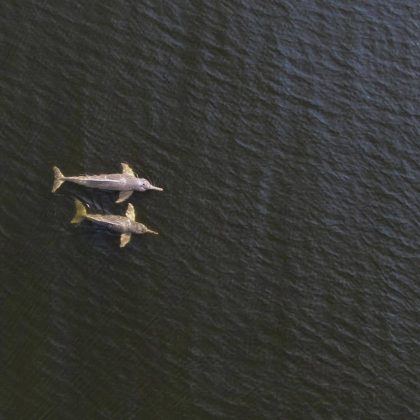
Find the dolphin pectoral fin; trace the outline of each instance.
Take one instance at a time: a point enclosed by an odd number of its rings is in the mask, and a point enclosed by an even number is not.
[[[121,191],[117,200],[116,199],[116,203],[120,203],[126,200],[132,195],[133,191]]]
[[[131,233],[122,233],[120,239],[120,246],[121,248],[126,246],[130,241],[131,237]]]
[[[136,176],[134,172],[130,166],[126,163],[121,163],[122,170],[123,174],[129,175],[132,176]]]
[[[126,217],[133,221],[135,221],[135,210],[132,204],[130,203],[129,202],[126,213]]]

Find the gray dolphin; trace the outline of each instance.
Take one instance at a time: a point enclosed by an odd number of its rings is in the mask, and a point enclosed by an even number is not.
[[[55,192],[61,185],[65,181],[71,182],[88,187],[93,188],[109,190],[120,191],[119,198],[115,201],[118,203],[122,202],[129,198],[134,191],[141,191],[152,190],[163,191],[163,189],[152,185],[147,179],[137,177],[129,165],[125,163],[121,163],[122,169],[122,173],[76,176],[71,176],[67,177],[62,174],[58,167],[54,166],[53,168],[54,174],[54,180],[52,192]]]
[[[129,202],[125,216],[97,214],[88,214],[84,205],[80,201],[75,199],[76,213],[70,223],[79,223],[84,219],[88,220],[100,225],[108,228],[113,231],[121,233],[120,242],[120,247],[126,246],[129,242],[131,238],[131,234],[140,234],[149,233],[158,235],[158,232],[151,230],[141,223],[135,221],[135,211],[133,205]]]

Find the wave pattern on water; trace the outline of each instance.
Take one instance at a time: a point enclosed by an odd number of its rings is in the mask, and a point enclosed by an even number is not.
[[[420,224],[418,220],[420,56],[418,37],[419,10],[417,1],[252,2],[240,0],[216,2],[73,2],[69,4],[38,0],[28,3],[5,0],[0,7],[3,63],[0,70],[1,109],[0,176],[0,229],[2,248],[1,350],[0,411],[7,418],[371,418],[416,418],[419,411],[419,272]],[[126,249],[118,250],[118,236],[87,224],[70,226],[75,196],[99,212],[124,214],[125,206],[114,205],[116,195],[65,185],[52,196],[52,165],[58,165],[65,174],[116,172],[122,161],[128,161],[139,174],[164,187],[165,193],[136,193],[131,198],[140,220],[161,232],[159,237],[135,237]]]

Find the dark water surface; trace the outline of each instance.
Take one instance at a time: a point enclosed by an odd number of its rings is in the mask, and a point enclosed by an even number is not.
[[[419,0],[195,1],[84,1],[2,0],[0,7],[1,62],[0,71],[0,230],[1,238],[0,363],[0,418],[5,419],[406,419],[420,418],[420,6]],[[118,236],[87,224],[70,226],[75,196],[90,204],[92,211],[123,214],[127,205],[115,205],[116,194],[67,185],[51,195],[53,164],[69,175],[118,171],[123,160],[166,191],[133,194],[131,200],[142,222],[162,233],[158,236],[136,236],[125,250],[118,249]]]

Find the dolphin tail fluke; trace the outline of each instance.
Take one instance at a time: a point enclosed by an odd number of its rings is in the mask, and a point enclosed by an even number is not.
[[[74,224],[79,223],[86,217],[87,213],[85,206],[78,200],[76,198],[75,202],[76,212],[71,222],[72,223]]]
[[[54,192],[61,186],[64,181],[65,183],[65,178],[63,174],[61,172],[58,167],[54,166],[53,168],[54,176],[54,180],[53,185],[52,192]]]

